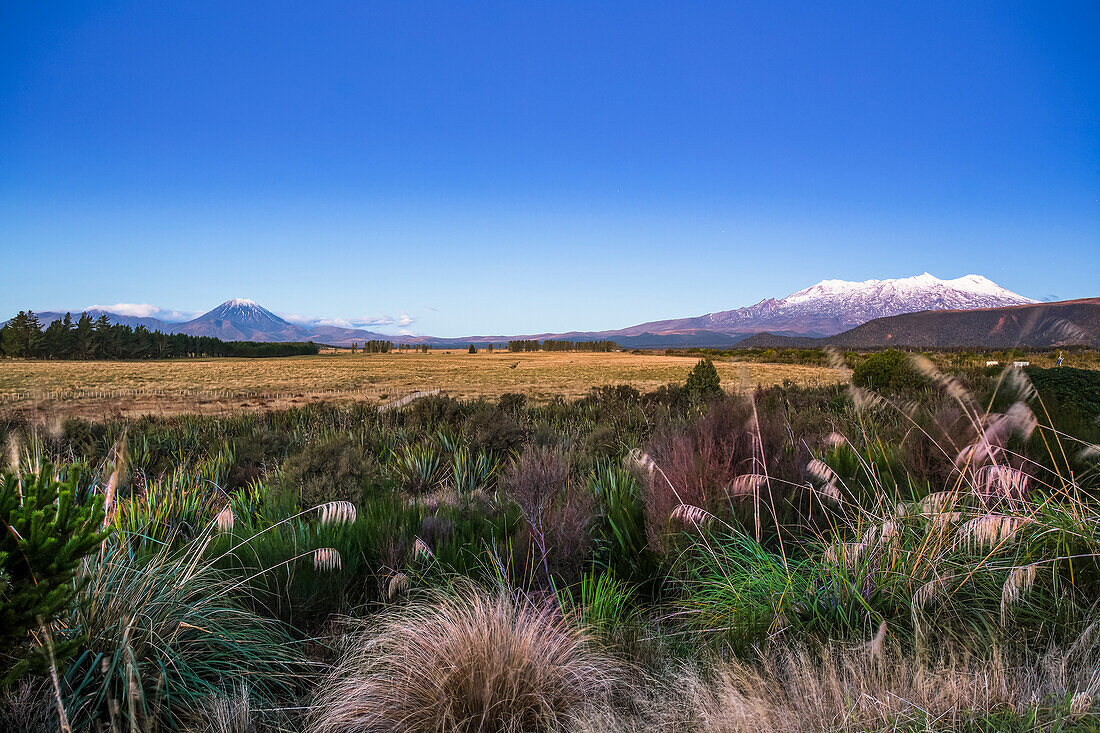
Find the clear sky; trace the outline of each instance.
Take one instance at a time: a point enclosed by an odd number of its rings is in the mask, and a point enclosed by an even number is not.
[[[1100,8],[1098,2],[668,2],[279,2],[27,2],[7,0],[0,11],[0,313],[126,303],[202,312],[231,297],[251,298],[279,313],[331,318],[445,336],[609,328],[742,306],[829,278],[902,277],[928,271],[944,279],[975,272],[1035,299],[1100,296]]]

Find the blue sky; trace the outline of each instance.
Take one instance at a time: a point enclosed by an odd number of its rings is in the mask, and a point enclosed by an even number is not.
[[[609,328],[742,306],[829,278],[901,277],[928,271],[945,278],[976,272],[1032,298],[1100,296],[1100,5],[1095,2],[749,3],[439,2],[13,2],[0,12],[0,313],[127,302],[202,312],[231,297],[249,297],[280,313],[334,318],[444,336]]]

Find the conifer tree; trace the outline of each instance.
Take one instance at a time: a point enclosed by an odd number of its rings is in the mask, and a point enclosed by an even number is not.
[[[100,495],[93,495],[82,503],[77,501],[79,471],[74,469],[63,482],[54,479],[52,466],[44,464],[38,474],[24,473],[21,481],[14,473],[6,472],[0,477],[0,637],[3,682],[11,682],[26,671],[43,666],[45,660],[28,641],[28,631],[50,624],[70,608],[78,591],[74,581],[80,562],[97,549],[105,536],[103,532],[104,514]],[[53,635],[53,658],[59,662],[72,654],[80,641],[76,639]]]
[[[703,400],[723,394],[720,384],[720,378],[716,369],[710,359],[701,359],[689,374],[685,384],[685,391],[693,398]]]

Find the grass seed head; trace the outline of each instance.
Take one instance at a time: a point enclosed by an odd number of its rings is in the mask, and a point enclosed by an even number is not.
[[[342,566],[342,559],[340,553],[333,548],[318,548],[313,553],[313,561],[315,569],[322,571],[331,571],[340,569]]]

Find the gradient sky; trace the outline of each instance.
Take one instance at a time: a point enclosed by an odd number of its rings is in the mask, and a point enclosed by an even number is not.
[[[978,274],[1038,299],[1100,296],[1100,2],[749,3],[439,2],[52,2],[7,0],[0,11],[0,313],[134,302],[199,313],[231,297],[250,297],[278,313],[342,319],[443,336],[610,328],[743,306],[827,279]]]

